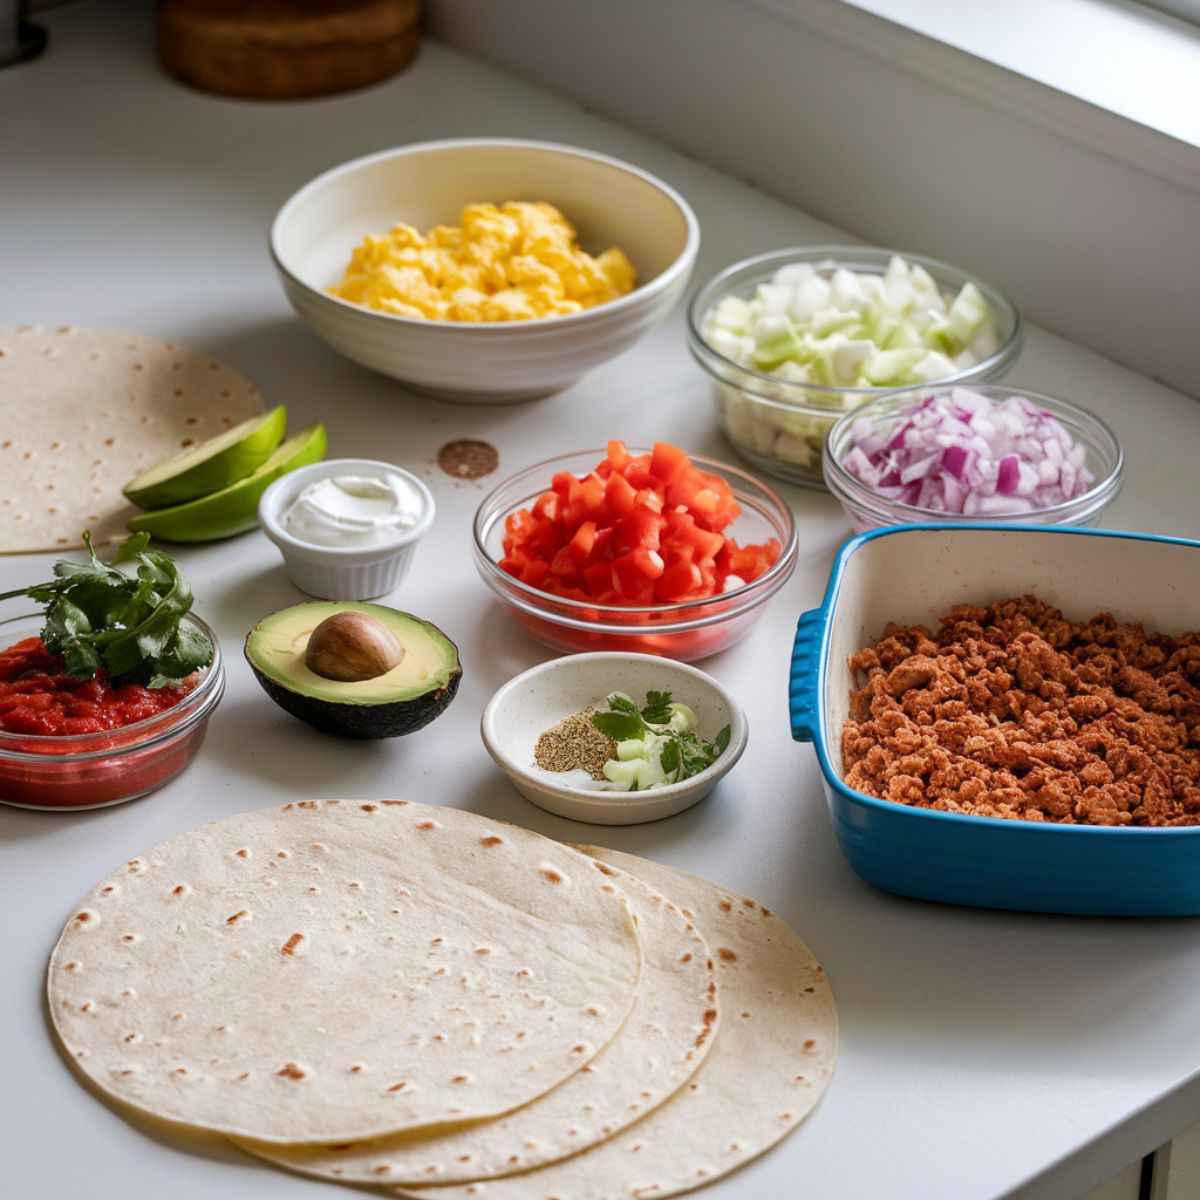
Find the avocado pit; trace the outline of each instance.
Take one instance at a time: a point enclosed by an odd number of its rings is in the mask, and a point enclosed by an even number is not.
[[[399,665],[404,656],[404,649],[392,631],[377,618],[363,612],[341,611],[326,618],[311,632],[305,652],[305,662],[309,669],[322,678],[345,682],[359,682],[380,677]]]

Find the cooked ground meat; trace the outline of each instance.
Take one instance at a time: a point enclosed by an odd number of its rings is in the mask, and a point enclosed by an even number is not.
[[[1059,611],[1029,595],[984,607],[956,605],[935,633],[923,627],[888,627],[881,641],[848,659],[854,685],[841,743],[847,785],[881,799],[944,811],[1023,820],[1102,825],[1200,825],[1200,633],[1190,631],[1175,639],[1100,614],[1084,624],[1068,622]]]

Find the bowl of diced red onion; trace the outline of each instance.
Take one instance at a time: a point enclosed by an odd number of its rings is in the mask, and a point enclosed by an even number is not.
[[[898,523],[961,521],[1093,526],[1121,488],[1124,455],[1114,433],[1096,416],[1064,400],[999,385],[921,389],[877,399],[843,416],[830,430],[824,457],[824,477],[829,490],[840,500],[856,533]]]

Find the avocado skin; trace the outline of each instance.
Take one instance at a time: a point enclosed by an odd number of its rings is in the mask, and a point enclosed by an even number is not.
[[[263,689],[274,702],[290,714],[320,730],[343,737],[365,740],[402,736],[418,731],[442,714],[456,695],[462,675],[460,662],[444,687],[407,700],[369,705],[342,704],[299,694],[270,678],[250,662],[254,674]]]

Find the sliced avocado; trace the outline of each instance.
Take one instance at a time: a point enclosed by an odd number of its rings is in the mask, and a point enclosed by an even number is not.
[[[215,492],[251,474],[277,449],[284,437],[286,422],[286,408],[279,406],[265,414],[251,418],[164,461],[137,476],[124,487],[123,494],[144,511],[183,503]]]
[[[354,738],[380,738],[404,735],[424,727],[444,711],[456,693],[462,673],[456,645],[437,627],[412,615],[381,605],[339,601],[304,603],[267,615],[254,626],[246,640],[244,653],[262,688],[283,710],[323,731]],[[403,652],[397,665],[373,678],[343,681],[317,674],[306,661],[313,632],[329,617],[351,612],[380,622],[395,638]]]
[[[317,424],[290,436],[250,475],[210,494],[188,502],[142,514],[126,523],[132,532],[144,531],[161,540],[173,542],[206,542],[233,536],[257,527],[258,500],[272,481],[286,473],[324,458],[327,447],[326,431],[322,425]]]

